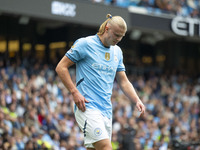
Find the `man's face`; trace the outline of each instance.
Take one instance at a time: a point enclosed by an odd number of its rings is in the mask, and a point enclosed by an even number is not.
[[[114,25],[108,25],[110,26],[106,26],[106,34],[107,32],[106,40],[106,44],[107,46],[114,45],[115,45],[122,40],[123,37],[125,36],[126,30],[119,27],[120,26]]]

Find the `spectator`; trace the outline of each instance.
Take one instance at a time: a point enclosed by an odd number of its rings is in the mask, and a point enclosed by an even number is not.
[[[48,66],[38,63],[34,68],[38,73],[33,72],[31,68],[22,68],[20,64],[5,67],[1,67],[0,72],[0,149],[34,149],[48,148],[61,149],[86,150],[83,146],[83,137],[76,123],[72,114],[73,108],[73,102],[70,94],[64,88],[60,81]],[[163,72],[162,74],[145,77],[141,75],[129,75],[129,77],[136,88],[139,94],[146,106],[146,115],[140,119],[136,119],[138,115],[134,108],[134,104],[129,102],[120,90],[116,83],[114,85],[112,99],[113,109],[113,148],[120,149],[129,149],[125,146],[133,146],[135,150],[147,149],[173,149],[173,145],[175,141],[191,143],[198,143],[200,138],[200,83],[197,78],[193,78],[185,74],[178,75],[178,74],[169,75]],[[39,75],[41,78],[41,72],[39,68],[45,68],[46,72],[42,76],[44,84],[38,87],[34,85]],[[200,148],[199,145],[189,146],[195,150]],[[54,86],[55,92],[50,88]],[[51,87],[47,89],[47,83]],[[123,98],[123,103],[119,100]],[[9,68],[8,70],[4,68]]]
[[[179,15],[177,16],[190,17],[197,18],[200,16],[200,12],[199,11],[200,5],[199,0],[158,0],[90,0],[94,3],[101,3],[107,5],[113,5],[118,7],[127,8],[130,6],[139,7],[145,8],[148,12],[149,13],[160,14],[158,15],[166,14]]]

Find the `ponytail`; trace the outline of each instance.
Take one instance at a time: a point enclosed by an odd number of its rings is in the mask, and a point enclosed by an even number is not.
[[[102,23],[97,34],[98,35],[103,35],[105,31],[105,28],[107,24],[109,21],[110,20],[112,19],[112,15],[111,14],[107,14],[106,18],[109,18],[107,20]]]

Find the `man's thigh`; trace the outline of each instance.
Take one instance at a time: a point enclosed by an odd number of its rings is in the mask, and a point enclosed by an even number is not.
[[[96,110],[92,110],[90,109],[83,112],[79,110],[76,110],[75,115],[76,120],[84,135],[84,143],[87,148],[94,148],[93,142],[94,143],[99,143],[97,142],[106,139],[109,141],[111,140],[112,125],[112,121],[102,115],[100,111]]]
[[[95,150],[112,150],[112,148],[111,141],[108,139],[104,139],[102,140],[101,140],[97,142],[96,142],[93,144],[95,148]]]

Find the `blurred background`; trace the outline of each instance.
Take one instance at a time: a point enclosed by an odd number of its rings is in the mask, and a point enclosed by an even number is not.
[[[85,150],[83,143],[83,135],[75,121],[73,113],[73,100],[71,95],[63,85],[55,72],[55,68],[58,62],[70,48],[77,38],[86,36],[96,34],[100,26],[106,19],[106,14],[118,15],[123,17],[127,23],[128,29],[126,35],[118,45],[123,49],[125,69],[129,79],[135,88],[145,105],[147,110],[145,116],[138,118],[138,112],[135,108],[135,104],[131,103],[122,93],[116,82],[114,83],[112,99],[113,109],[113,131],[112,140],[113,150],[168,150],[181,149],[200,150],[200,35],[200,4],[199,0],[41,0],[0,0],[0,149],[5,150],[43,149],[60,150]],[[75,84],[75,66],[70,68],[70,73]]]

